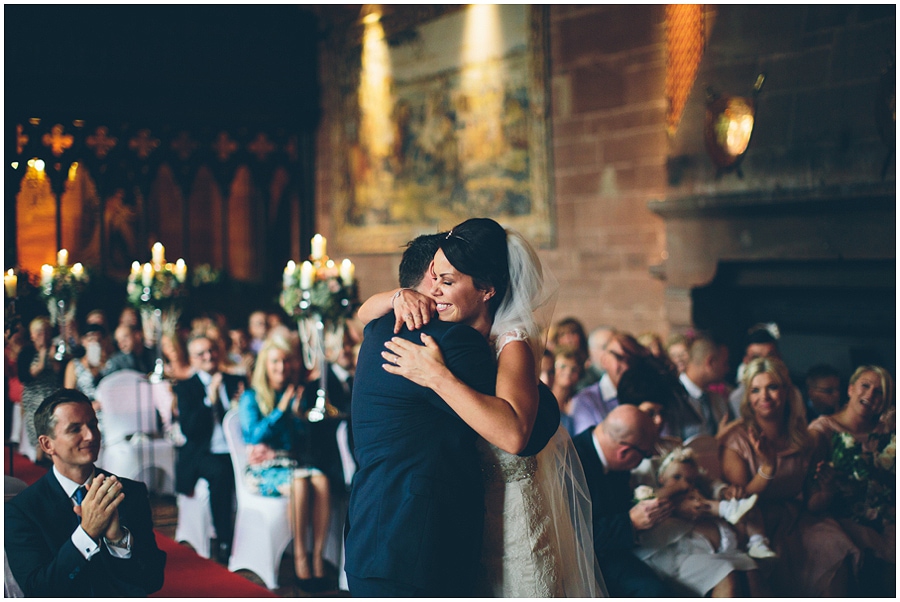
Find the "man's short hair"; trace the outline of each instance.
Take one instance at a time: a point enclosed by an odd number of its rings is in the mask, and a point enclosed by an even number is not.
[[[805,380],[808,387],[813,383],[825,378],[834,378],[841,379],[840,372],[835,367],[828,364],[818,364],[810,367],[805,376]]]
[[[424,272],[433,259],[440,245],[441,240],[446,237],[446,233],[422,235],[409,242],[400,262],[399,271],[399,285],[404,288],[416,288],[421,282]]]
[[[43,400],[36,411],[33,419],[36,433],[38,436],[43,435],[53,438],[55,434],[55,429],[57,422],[57,418],[54,414],[56,407],[65,403],[82,403],[91,404],[91,400],[85,395],[79,391],[74,389],[60,389],[55,392]]]
[[[196,331],[190,334],[185,344],[186,347],[189,347],[193,342],[201,339],[209,341],[215,347],[215,340],[214,342],[207,333],[202,331]]]

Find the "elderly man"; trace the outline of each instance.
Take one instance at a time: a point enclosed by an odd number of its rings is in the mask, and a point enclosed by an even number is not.
[[[599,565],[611,597],[666,597],[671,595],[660,578],[633,553],[639,531],[649,529],[670,515],[672,510],[671,501],[658,499],[644,500],[632,506],[631,471],[652,454],[657,435],[657,430],[650,417],[633,405],[623,405],[613,408],[602,423],[577,435],[573,441],[583,466],[593,505],[592,511],[594,545]]]
[[[97,418],[88,397],[75,390],[61,389],[44,400],[36,411],[34,420],[40,446],[53,463],[52,471],[5,504],[5,549],[11,572],[27,597],[125,597],[146,596],[162,588],[166,555],[156,544],[147,489],[142,483],[120,478],[95,467],[101,440]]]

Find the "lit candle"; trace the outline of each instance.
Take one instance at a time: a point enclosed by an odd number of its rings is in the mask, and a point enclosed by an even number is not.
[[[84,274],[84,270],[83,266],[80,262],[73,265],[72,269],[72,273],[75,278],[79,280],[83,278]]]
[[[315,267],[309,261],[305,261],[301,264],[300,277],[300,285],[301,289],[306,290],[312,288],[315,276]]]
[[[187,269],[186,264],[183,258],[179,258],[176,262],[174,272],[176,279],[179,283],[185,282]]]
[[[68,262],[68,252],[65,248],[58,251],[58,255],[57,257],[59,266],[66,266]]]
[[[41,268],[41,282],[43,286],[47,286],[51,283],[53,275],[53,267],[47,264],[43,264]]]
[[[150,263],[146,263],[143,265],[142,276],[142,284],[146,287],[150,287],[153,281],[154,275],[154,271],[153,267]]]
[[[326,255],[326,239],[318,233],[312,238],[311,245],[311,258],[314,260],[318,260],[322,258]]]
[[[286,287],[292,283],[294,274],[296,270],[296,264],[293,260],[289,260],[286,265],[283,275],[283,285]]]
[[[141,264],[137,261],[133,261],[131,268],[131,273],[132,279],[135,279],[140,272],[141,270]]]
[[[5,275],[4,280],[5,288],[7,296],[11,298],[15,298],[17,293],[17,278],[18,278],[13,269],[9,269]]]
[[[152,261],[155,266],[160,266],[165,263],[164,256],[165,251],[164,247],[160,242],[156,242],[152,247]]]
[[[351,285],[354,279],[355,267],[352,262],[348,259],[344,259],[341,263],[340,268],[340,277],[344,285],[347,286]]]

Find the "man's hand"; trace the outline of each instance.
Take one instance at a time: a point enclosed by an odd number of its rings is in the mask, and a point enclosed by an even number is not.
[[[108,539],[114,540],[122,537],[118,519],[118,507],[124,499],[124,495],[121,484],[115,476],[107,477],[101,474],[96,477],[87,487],[87,492],[80,506],[76,506],[74,510],[82,519],[81,525],[84,531],[94,540],[99,542],[101,536],[106,535]]]
[[[645,530],[654,526],[671,515],[673,507],[669,499],[655,499],[644,500],[635,505],[629,512],[630,518],[633,525],[636,530]]]

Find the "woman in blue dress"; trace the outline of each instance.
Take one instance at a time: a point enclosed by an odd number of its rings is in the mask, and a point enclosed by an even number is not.
[[[265,341],[260,351],[251,380],[251,389],[244,393],[240,401],[240,418],[244,440],[248,446],[248,466],[244,477],[250,488],[265,496],[291,496],[290,506],[295,572],[298,580],[322,579],[325,575],[322,555],[330,517],[330,497],[328,480],[319,468],[311,465],[305,456],[303,441],[306,431],[300,401],[303,393],[301,365],[296,347],[281,336],[273,335]],[[313,532],[312,563],[306,550],[307,530],[311,521]]]

